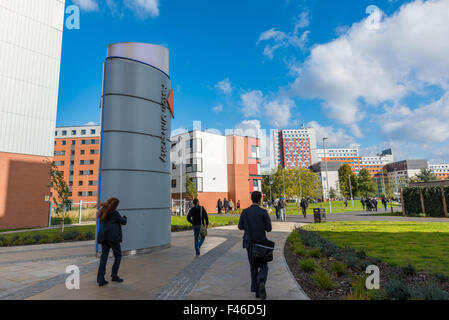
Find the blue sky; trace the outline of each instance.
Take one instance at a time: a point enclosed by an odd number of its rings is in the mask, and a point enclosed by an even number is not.
[[[170,73],[175,94],[175,117],[172,129],[192,129],[192,121],[201,120],[203,129],[212,128],[220,130],[239,128],[273,129],[298,127],[302,123],[316,128],[319,137],[328,136],[330,144],[337,147],[358,144],[362,153],[373,154],[392,146],[398,160],[405,158],[426,158],[434,162],[449,161],[449,97],[446,93],[449,86],[449,49],[446,44],[449,33],[449,0],[422,1],[306,0],[223,1],[113,0],[66,0],[66,5],[77,4],[81,9],[80,30],[64,30],[57,125],[77,125],[100,121],[99,107],[102,79],[102,67],[108,43],[125,41],[147,42],[167,46],[170,51]],[[381,11],[377,28],[368,28],[366,8],[375,4]]]

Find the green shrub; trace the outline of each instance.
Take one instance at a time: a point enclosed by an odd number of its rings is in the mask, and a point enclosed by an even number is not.
[[[64,241],[71,241],[76,240],[79,234],[80,233],[76,230],[72,231],[64,232],[62,235],[63,240],[64,238]]]
[[[398,279],[390,279],[385,285],[385,292],[388,298],[398,300],[407,300],[411,298],[411,290],[402,280]]]
[[[319,258],[321,255],[321,251],[317,248],[311,248],[313,249],[309,249],[306,253],[307,256],[310,257]]]
[[[40,234],[36,234],[32,237],[34,241],[34,243],[38,244],[36,243],[40,243],[40,241],[42,237],[42,235]]]
[[[448,276],[444,274],[437,274],[436,277],[441,283],[449,282],[449,276]]]
[[[84,233],[79,233],[76,238],[77,241],[84,241],[86,238],[86,234]]]
[[[306,272],[310,272],[315,270],[317,266],[315,261],[316,260],[308,258],[310,259],[302,259],[298,260],[299,266],[300,269]]]
[[[431,283],[424,286],[417,287],[413,288],[412,293],[412,297],[413,299],[424,300],[449,300],[449,294],[443,290],[437,285],[433,283]]]
[[[401,269],[404,274],[404,275],[409,276],[413,276],[417,274],[415,273],[417,273],[415,268],[410,264],[406,265],[408,266],[402,267],[401,268]]]
[[[319,259],[319,264],[324,266],[327,265],[328,261],[327,257],[323,257]]]
[[[93,232],[89,231],[87,233],[86,231],[85,237],[86,235],[86,240],[94,240],[95,238],[95,234]]]
[[[295,242],[293,246],[293,250],[294,254],[299,256],[303,256],[305,255],[307,250],[306,249],[302,243],[298,242]]]
[[[55,234],[52,238],[52,242],[57,243],[64,241],[64,239],[62,235],[60,234]]]
[[[331,277],[325,269],[321,268],[317,268],[312,276],[314,283],[320,288],[326,290],[332,290],[335,286],[335,285]]]
[[[353,278],[351,294],[346,298],[349,300],[371,300],[371,296],[366,288],[366,278],[362,276],[358,277]],[[377,291],[379,290],[374,290]]]
[[[346,273],[346,267],[344,263],[340,261],[336,260],[337,261],[333,261],[330,266],[332,272],[338,276],[340,276]]]

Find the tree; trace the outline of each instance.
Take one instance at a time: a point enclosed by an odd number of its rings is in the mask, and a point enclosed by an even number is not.
[[[197,198],[197,189],[195,184],[189,176],[190,175],[185,174],[185,185],[187,197],[190,200]]]
[[[342,196],[348,199],[351,197],[351,191],[352,189],[352,194],[354,198],[357,194],[357,178],[355,174],[353,173],[351,167],[347,164],[345,164],[340,167],[338,171],[340,191]],[[349,184],[349,179],[351,184],[350,186]]]
[[[69,188],[65,180],[64,181],[64,176],[63,172],[59,171],[55,165],[53,161],[48,161],[50,169],[50,186],[52,189],[52,202],[56,205],[55,212],[58,216],[62,217],[61,222],[61,233],[64,229],[64,224],[65,212],[67,208],[71,205],[71,201],[69,198],[71,195]]]
[[[366,197],[371,196],[375,196],[376,194],[376,183],[372,178],[368,170],[364,168],[360,171],[358,179],[357,184],[358,191],[360,195]]]
[[[421,169],[419,173],[414,177],[412,179],[413,182],[423,182],[434,181],[438,179],[431,171],[430,169],[423,169],[425,168]]]
[[[335,199],[337,198],[337,194],[336,190],[332,187],[330,187],[329,194],[330,199]]]

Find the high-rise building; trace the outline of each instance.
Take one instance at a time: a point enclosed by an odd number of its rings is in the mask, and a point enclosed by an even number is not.
[[[301,168],[307,168],[317,161],[317,155],[316,150],[317,146],[315,128],[305,128],[304,126],[300,129],[273,130],[274,157],[274,162],[276,166],[281,166],[286,169]]]
[[[0,0],[0,159],[0,228],[16,228],[45,226],[48,222],[49,205],[44,198],[50,194],[49,166],[46,162],[53,157],[54,134],[56,118],[64,14],[64,0],[41,0],[37,1],[23,0]]]
[[[171,154],[172,168],[171,187],[172,199],[176,200],[187,197],[185,185],[185,175],[189,176],[195,185],[198,193],[198,199],[208,212],[215,212],[218,198],[232,200],[235,206],[239,199],[242,208],[248,207],[251,203],[250,196],[251,191],[262,191],[262,178],[260,170],[260,140],[256,138],[233,135],[226,136],[211,132],[195,130],[171,137],[172,147]]]
[[[81,201],[85,204],[95,205],[97,202],[100,153],[100,143],[101,127],[97,125],[87,125],[85,126],[61,127],[57,127],[55,132],[54,147],[54,162],[58,170],[63,172],[65,181],[68,185],[71,194],[70,198],[75,206]]]

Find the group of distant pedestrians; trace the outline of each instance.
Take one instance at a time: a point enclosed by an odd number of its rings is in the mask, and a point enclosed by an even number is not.
[[[236,206],[235,206],[233,201],[231,200],[233,199],[228,200],[225,198],[224,197],[223,202],[220,197],[217,202],[217,211],[220,216],[223,212],[223,210],[225,214],[230,212],[234,212],[236,210],[240,212],[240,200],[238,200]]]

